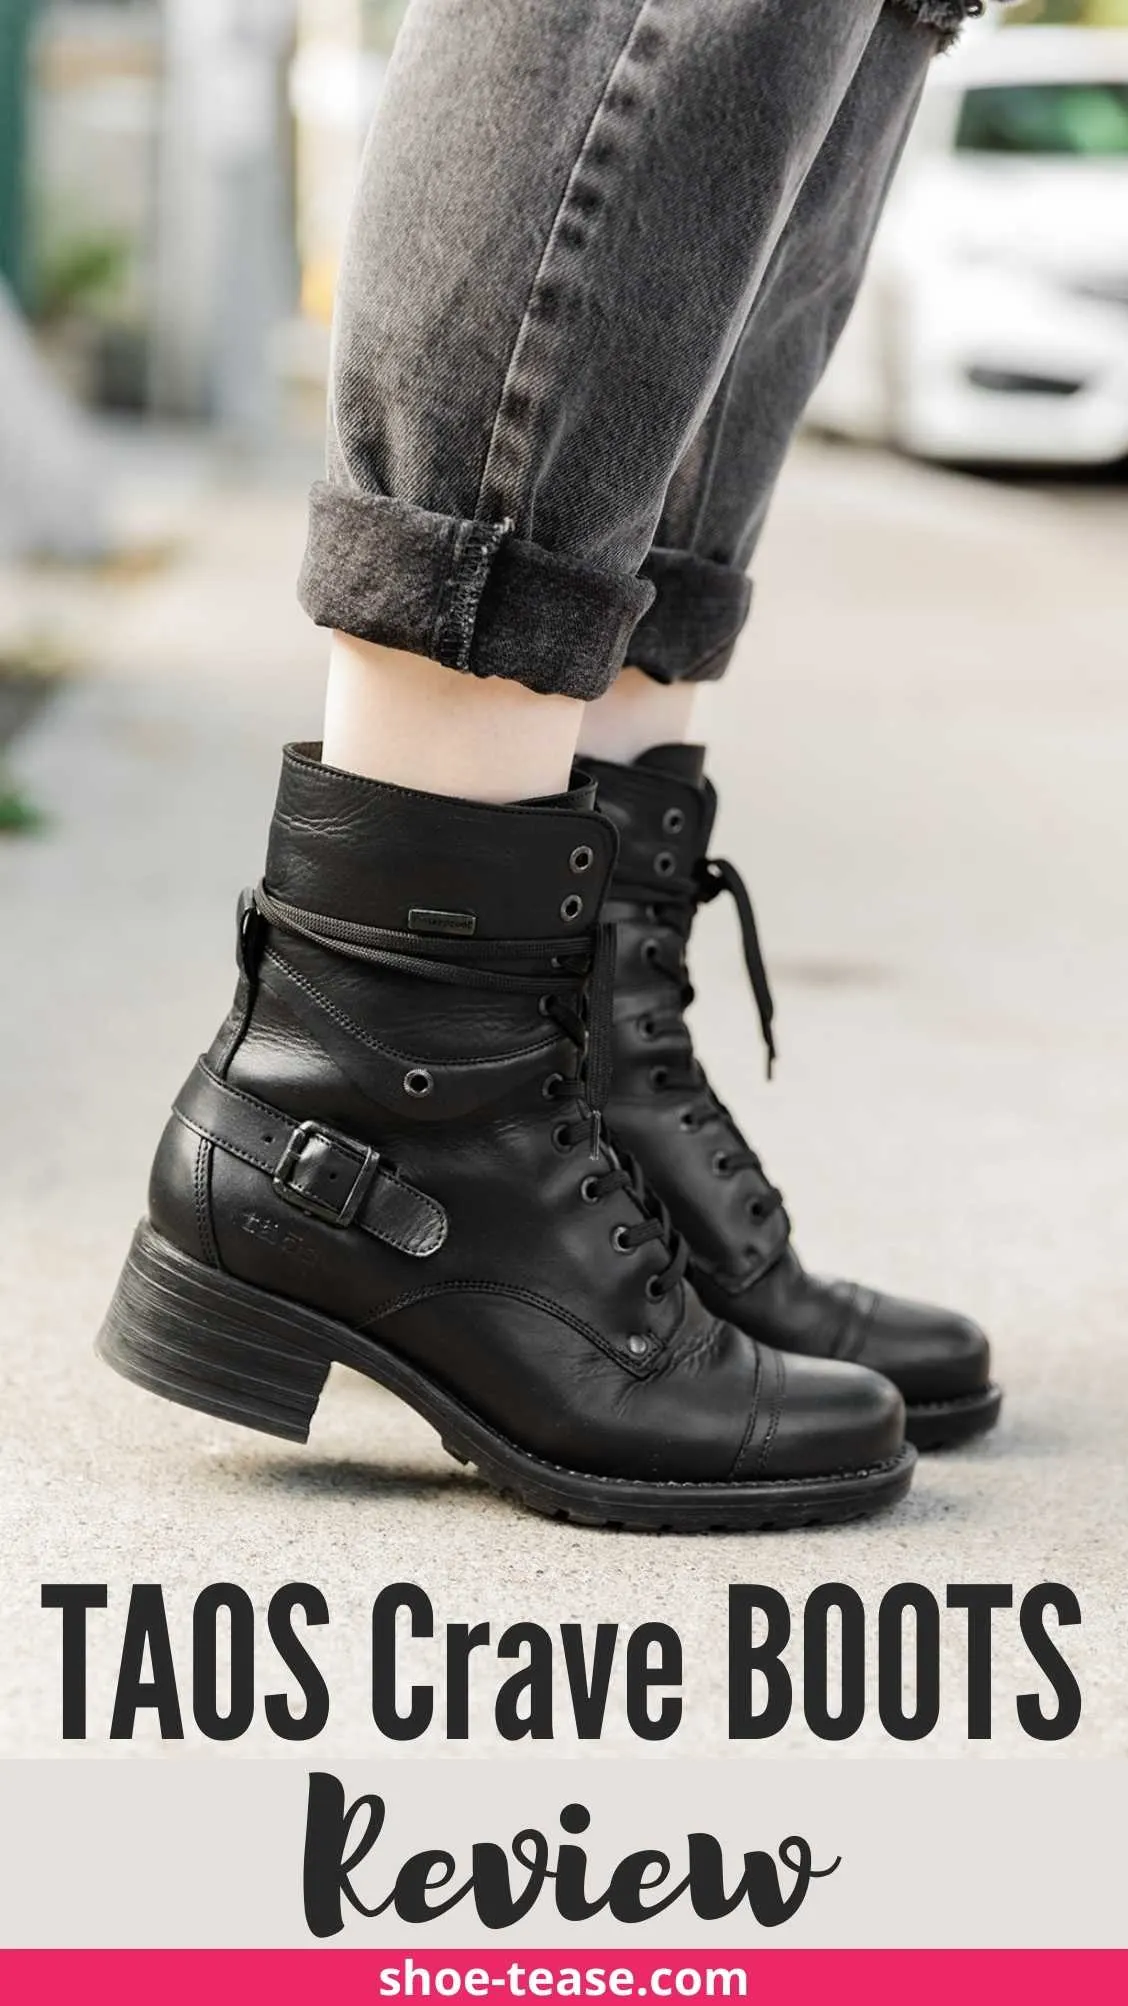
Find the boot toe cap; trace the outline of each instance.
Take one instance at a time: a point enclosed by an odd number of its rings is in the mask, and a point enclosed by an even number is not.
[[[853,1355],[859,1362],[889,1376],[898,1385],[908,1403],[954,1399],[975,1394],[988,1386],[990,1379],[990,1343],[984,1331],[973,1320],[948,1310],[884,1295],[875,1295],[866,1317],[861,1344]]]
[[[743,1477],[790,1478],[858,1471],[887,1463],[898,1457],[904,1445],[905,1407],[901,1393],[888,1379],[863,1366],[765,1351],[762,1390],[755,1421],[736,1473]]]

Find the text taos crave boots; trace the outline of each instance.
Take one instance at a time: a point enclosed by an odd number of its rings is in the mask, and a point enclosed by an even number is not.
[[[99,1341],[102,1356],[127,1376],[176,1401],[303,1441],[331,1362],[349,1364],[403,1397],[494,1485],[540,1511],[592,1523],[654,1529],[762,1528],[855,1516],[902,1496],[912,1476],[899,1394],[864,1368],[782,1357],[706,1310],[684,1277],[687,1252],[657,1204],[601,1135],[598,1110],[607,1074],[612,938],[599,920],[616,838],[586,789],[550,801],[502,808],[422,795],[331,770],[312,747],[287,750],[262,887],[241,907],[239,984],[231,1015],[181,1092],[155,1158],[149,1201]]]
[[[706,860],[717,796],[702,774],[702,748],[677,745],[654,749],[629,767],[583,758],[597,782],[599,808],[614,822],[621,840],[606,911],[618,924],[613,1079],[607,1114],[614,1133],[632,1153],[691,1247],[691,1276],[707,1305],[761,1341],[795,1355],[859,1361],[891,1377],[906,1399],[908,1439],[923,1449],[959,1442],[994,1425],[1002,1397],[989,1380],[989,1342],[976,1323],[944,1310],[897,1299],[859,1285],[810,1275],[796,1256],[782,1199],[709,1084],[695,1056],[684,1013],[693,996],[684,965],[687,942],[697,907],[724,889],[733,893],[740,913],[747,961],[771,1055],[771,1003],[747,895],[733,866]]]

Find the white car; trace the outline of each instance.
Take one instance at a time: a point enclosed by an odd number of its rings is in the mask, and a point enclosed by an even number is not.
[[[1012,26],[969,37],[952,55],[937,61],[883,220],[857,306],[809,414],[811,422],[830,433],[890,443],[926,458],[1005,463],[1101,464],[1128,456],[1128,30]]]

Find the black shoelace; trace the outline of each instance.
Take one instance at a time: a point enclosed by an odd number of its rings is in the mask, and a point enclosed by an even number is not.
[[[720,1122],[737,1132],[732,1117],[713,1091],[694,1052],[691,1035],[684,1019],[695,993],[685,965],[688,940],[697,909],[726,891],[734,900],[738,915],[745,963],[756,1004],[766,1055],[766,1075],[770,1079],[777,1054],[773,1034],[774,1006],[749,893],[736,867],[726,860],[702,858],[691,875],[665,878],[659,892],[652,882],[615,883],[614,896],[643,904],[649,916],[670,935],[668,941],[654,937],[643,943],[646,963],[674,986],[677,998],[668,1009],[651,1010],[644,1021],[647,1034],[656,1044],[665,1045],[670,1055],[652,1068],[651,1078],[656,1089],[688,1095],[681,1122],[688,1133]],[[749,1210],[754,1218],[765,1219],[783,1207],[783,1195],[768,1179],[758,1154],[742,1143],[716,1153],[712,1162],[719,1176],[751,1172],[764,1187]]]
[[[667,1266],[647,1283],[647,1294],[655,1300],[672,1292],[684,1275],[690,1254],[660,1201],[647,1187],[634,1160],[605,1142],[602,1115],[611,1087],[613,1006],[616,946],[614,925],[598,924],[589,943],[574,938],[482,940],[436,939],[392,929],[371,927],[305,910],[276,899],[261,882],[253,891],[254,907],[267,924],[305,939],[325,950],[393,972],[450,985],[537,995],[541,1014],[556,1024],[581,1055],[577,1076],[551,1075],[543,1088],[547,1099],[579,1106],[578,1119],[558,1125],[563,1146],[576,1147],[586,1139],[592,1161],[607,1166],[584,1180],[583,1195],[590,1203],[621,1190],[629,1192],[643,1217],[617,1230],[616,1244],[624,1253],[660,1239],[670,1250]],[[558,988],[584,993],[583,1007],[558,992]],[[515,971],[513,964],[524,964],[529,972]],[[499,962],[510,964],[505,969],[486,965]]]

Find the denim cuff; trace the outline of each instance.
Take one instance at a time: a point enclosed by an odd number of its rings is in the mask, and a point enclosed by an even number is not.
[[[562,694],[589,702],[604,693],[620,669],[633,627],[653,598],[653,587],[639,578],[602,572],[515,537],[511,523],[480,522],[432,512],[394,498],[351,493],[319,481],[311,492],[309,534],[298,585],[299,601],[314,622],[390,647],[416,653],[476,676],[511,678],[542,694]]]
[[[723,675],[749,613],[752,587],[745,572],[681,551],[653,547],[639,574],[656,588],[653,602],[636,627],[627,648],[628,661],[661,683],[713,681]]]

